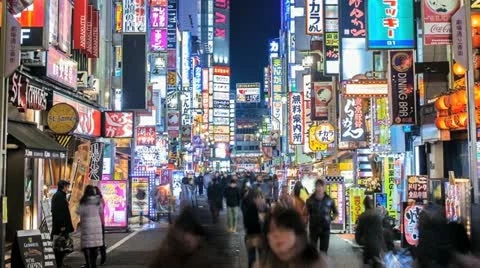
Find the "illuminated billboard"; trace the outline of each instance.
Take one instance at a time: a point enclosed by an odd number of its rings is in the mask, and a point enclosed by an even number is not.
[[[229,46],[230,18],[230,8],[229,1],[225,0],[214,0],[214,28],[213,49],[214,47],[213,56],[213,64],[218,65],[228,66],[230,62],[229,61]]]
[[[236,99],[237,103],[256,103],[260,102],[260,83],[237,83],[236,86]]]

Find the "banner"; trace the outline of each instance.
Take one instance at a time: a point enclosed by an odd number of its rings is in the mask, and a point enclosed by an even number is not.
[[[414,60],[413,50],[408,50],[406,51],[389,51],[389,69],[391,90],[390,101],[390,111],[392,120],[391,124],[394,125],[411,124],[415,124],[416,120],[415,89]]]
[[[131,208],[132,216],[137,216],[142,215],[147,216],[149,211],[149,188],[148,177],[132,177],[131,196]]]
[[[407,179],[407,198],[409,201],[412,200],[423,204],[423,200],[427,200],[428,186],[428,176],[420,175],[418,176],[408,176]]]
[[[324,31],[323,26],[323,5],[322,0],[306,0],[306,34],[309,35],[322,35]]]
[[[460,0],[437,0],[435,1],[423,1],[423,37],[425,45],[448,45],[452,44],[452,31],[451,18],[460,6]]]
[[[341,26],[340,35],[341,38],[366,38],[366,22],[365,1],[354,1],[340,0],[339,7],[341,12],[340,17],[340,28]]]
[[[156,130],[155,126],[140,126],[136,128],[136,145],[139,146],[155,146],[156,144]]]
[[[101,142],[93,142],[90,146],[90,154],[89,175],[89,179],[91,180],[100,181],[102,177],[103,169],[103,159],[105,144]]]
[[[86,0],[74,0],[73,34],[73,49],[78,49],[83,51],[87,49],[87,31],[88,1]]]
[[[365,208],[363,204],[363,201],[365,197],[365,189],[363,188],[350,188],[349,191],[350,213],[350,224],[352,225],[357,224],[358,217],[365,211]]]
[[[343,142],[355,142],[366,141],[367,135],[367,130],[365,118],[365,113],[368,107],[368,99],[356,98],[347,98],[341,97],[341,102],[340,111],[341,115],[340,126],[340,140]]]
[[[305,126],[304,122],[303,99],[303,93],[290,93],[289,98],[289,102],[290,116],[289,120],[290,134],[290,144],[295,145],[300,145],[304,143],[304,138]]]
[[[414,1],[410,0],[369,0],[367,3],[367,45],[370,50],[379,49],[396,49],[415,48],[415,21],[413,7],[414,9]]]
[[[104,213],[105,227],[127,227],[127,197],[126,193],[127,189],[127,181],[104,181],[99,182],[99,187],[105,202]]]
[[[394,175],[394,161],[393,157],[385,157],[383,163],[384,161],[384,167],[383,171],[384,175],[384,191],[387,197],[387,209],[388,213],[391,217],[396,218],[397,216],[397,206],[395,197],[396,195],[396,187]]]
[[[333,90],[332,83],[326,82],[313,82],[313,89],[311,93],[312,102],[312,121],[321,121],[328,120],[328,107],[333,98]]]

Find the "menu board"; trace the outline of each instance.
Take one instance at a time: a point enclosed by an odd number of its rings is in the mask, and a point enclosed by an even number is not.
[[[126,181],[100,181],[99,186],[103,196],[105,203],[104,213],[105,225],[107,227],[113,227],[117,228],[122,227],[127,227],[127,183]]]
[[[49,233],[41,233],[43,249],[44,253],[44,266],[42,267],[57,267],[53,247],[53,243],[51,237]]]
[[[428,187],[428,176],[424,176],[420,175],[421,176],[408,176],[407,181],[408,182],[407,189],[407,196],[408,200],[413,200],[420,203],[427,199]]]
[[[44,254],[43,249],[42,238],[41,234],[39,230],[22,230],[17,232],[17,237],[14,243],[12,250],[12,267],[20,268],[25,267],[44,267]]]
[[[148,215],[149,208],[149,204],[148,202],[149,198],[148,194],[149,192],[148,190],[149,186],[148,181],[148,177],[132,177],[131,198],[131,208],[133,216],[144,215]]]

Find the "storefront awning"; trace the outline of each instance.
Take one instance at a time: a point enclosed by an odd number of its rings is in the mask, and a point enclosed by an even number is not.
[[[66,149],[60,145],[53,139],[41,131],[33,124],[26,122],[13,121],[9,120],[8,123],[8,141],[12,143],[20,143],[19,145],[25,148],[25,157],[39,158],[62,159],[66,158]]]

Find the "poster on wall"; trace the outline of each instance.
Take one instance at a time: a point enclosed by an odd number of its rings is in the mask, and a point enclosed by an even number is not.
[[[415,84],[414,65],[414,55],[413,50],[405,50],[403,51],[389,51],[389,68],[391,88],[389,105],[390,104],[389,110],[391,114],[392,125],[415,124],[416,120]]]
[[[131,196],[131,211],[133,216],[148,215],[149,209],[149,177],[132,177]]]
[[[99,186],[100,190],[102,193],[105,203],[104,213],[105,227],[109,228],[122,228],[127,227],[127,197],[126,193],[127,189],[127,181],[111,181],[100,181]]]
[[[408,176],[407,179],[407,198],[408,200],[412,200],[418,203],[423,203],[424,200],[427,200],[428,188],[428,176],[424,175],[419,175],[417,176]]]
[[[350,214],[350,224],[351,226],[357,223],[358,218],[365,210],[365,208],[363,204],[363,201],[365,197],[365,189],[363,188],[350,188],[349,191]]]
[[[404,242],[411,246],[417,246],[419,241],[419,236],[418,223],[420,215],[424,207],[420,205],[409,205],[405,202],[402,207],[404,207],[402,220],[403,222],[403,226]]]
[[[333,98],[333,88],[332,83],[322,82],[313,82],[313,89],[311,92],[311,103],[312,107],[311,110],[312,120],[317,121],[328,120],[329,113],[328,112],[329,105]]]
[[[366,123],[365,116],[368,106],[368,99],[358,98],[347,98],[341,97],[341,101],[340,112],[341,116],[340,127],[340,140],[343,142],[355,142],[366,141],[367,135],[367,128]]]
[[[338,217],[331,223],[338,224],[345,224],[345,191],[344,178],[335,176],[325,176],[326,185],[326,192],[334,201],[336,206],[339,213]]]
[[[425,45],[448,45],[452,44],[452,31],[451,18],[456,11],[460,8],[460,0],[425,0],[423,3],[423,36]]]

